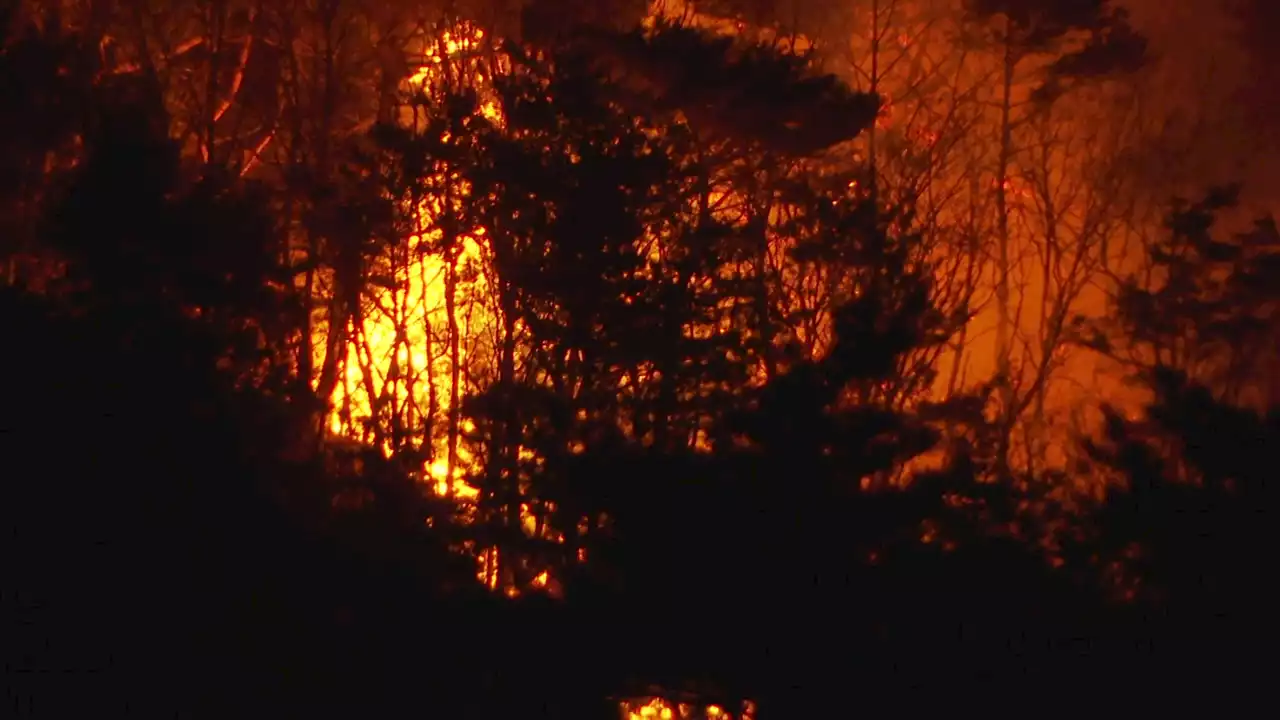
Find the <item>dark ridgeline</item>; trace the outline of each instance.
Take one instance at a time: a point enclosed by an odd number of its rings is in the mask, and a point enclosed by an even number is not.
[[[318,446],[311,430],[319,406],[294,359],[314,301],[298,290],[273,189],[183,158],[155,83],[144,74],[98,78],[96,47],[77,36],[17,27],[0,54],[5,154],[3,324],[3,515],[10,540],[3,582],[10,698],[20,715],[385,716],[604,718],[617,715],[616,697],[658,689],[732,707],[749,697],[763,718],[1024,707],[1184,703],[1169,682],[1207,698],[1238,693],[1265,656],[1270,590],[1263,511],[1276,418],[1242,408],[1275,402],[1255,381],[1274,374],[1277,243],[1274,225],[1226,242],[1211,238],[1209,223],[1224,198],[1176,208],[1166,242],[1150,249],[1168,284],[1127,284],[1107,324],[1080,338],[1139,365],[1155,397],[1142,420],[1113,416],[1107,436],[1088,443],[1090,461],[1119,481],[1104,501],[1071,517],[1051,563],[1022,489],[1002,473],[1000,423],[984,419],[985,394],[926,403],[927,380],[908,359],[954,336],[965,314],[940,310],[911,209],[872,202],[847,173],[808,173],[807,159],[867,130],[877,104],[777,52],[713,40],[682,27],[660,27],[655,36],[585,32],[512,57],[513,73],[495,80],[506,127],[481,119],[473,93],[443,90],[412,99],[434,120],[412,131],[385,124],[370,131],[350,173],[310,180],[341,201],[327,231],[353,282],[408,222],[391,199],[439,194],[442,175],[473,189],[437,218],[442,257],[461,236],[485,229],[495,302],[501,311],[492,381],[453,421],[479,460],[468,479],[480,492],[473,521],[464,524],[418,480],[409,446],[392,454]],[[512,600],[481,586],[471,561],[450,549],[465,542],[498,549],[497,583],[522,593]],[[770,300],[801,276],[815,279],[823,306],[782,308]],[[901,486],[904,466],[938,447],[947,458]],[[830,319],[830,348],[796,332],[816,315]],[[558,582],[560,599],[531,592],[544,569]],[[726,187],[741,196],[733,220],[715,206]]]

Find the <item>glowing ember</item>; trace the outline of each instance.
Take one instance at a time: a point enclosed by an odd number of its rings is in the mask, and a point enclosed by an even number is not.
[[[621,717],[625,720],[691,720],[704,717],[710,720],[753,720],[755,713],[754,703],[744,701],[742,711],[736,715],[719,706],[711,705],[700,708],[692,704],[684,703],[671,703],[659,698],[647,698],[620,702]]]

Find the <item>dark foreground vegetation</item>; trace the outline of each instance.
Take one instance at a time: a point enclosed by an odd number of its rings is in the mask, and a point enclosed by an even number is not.
[[[1280,413],[1260,379],[1280,337],[1280,239],[1269,222],[1238,238],[1220,238],[1211,221],[1233,201],[1227,190],[1172,207],[1162,236],[1146,253],[1161,282],[1123,282],[1106,320],[1074,323],[1074,341],[1121,361],[1150,393],[1145,412],[1110,412],[1104,430],[1076,440],[1071,469],[1056,475],[1010,460],[1013,428],[998,410],[1002,381],[931,403],[926,360],[957,336],[969,310],[944,302],[912,208],[867,190],[859,169],[800,174],[803,158],[856,137],[875,121],[875,99],[803,74],[802,64],[776,52],[734,53],[687,29],[548,40],[534,53],[509,48],[512,71],[493,81],[504,121],[485,120],[475,91],[422,92],[404,100],[431,120],[413,128],[383,122],[354,140],[342,174],[289,179],[311,208],[303,213],[271,183],[190,153],[174,141],[156,78],[146,72],[103,76],[97,47],[80,36],[13,24],[0,56],[0,234],[7,279],[0,291],[0,500],[6,703],[22,717],[279,717],[616,718],[619,698],[664,694],[732,708],[750,698],[761,718],[845,717],[865,712],[1179,711],[1201,701],[1222,714],[1264,695],[1274,599],[1268,512]],[[496,322],[485,389],[441,416],[452,442],[472,448],[467,480],[479,493],[465,512],[422,477],[438,450],[390,418],[359,446],[326,434],[332,367],[311,367],[317,301],[302,280],[323,267],[333,279],[328,318],[369,310],[361,294],[392,247],[433,223],[442,257],[483,227]],[[661,93],[599,59],[604,54],[643,75],[646,53],[685,58],[705,71]],[[739,223],[709,209],[710,177],[751,198],[775,198]],[[797,274],[815,280],[785,318],[769,303]],[[1082,477],[1100,491],[1068,502],[1046,490]],[[748,113],[723,101],[745,82],[767,102]],[[782,238],[788,272],[765,271],[762,246]],[[491,581],[476,577],[477,548],[499,549]],[[315,255],[295,253],[294,211],[304,218]],[[447,196],[449,208],[425,220],[409,206]],[[820,340],[794,330],[821,316]]]

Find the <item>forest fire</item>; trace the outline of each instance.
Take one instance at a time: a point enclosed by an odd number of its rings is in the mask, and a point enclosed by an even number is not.
[[[361,316],[343,362],[342,382],[334,389],[329,428],[334,434],[369,438],[368,425],[391,422],[424,429],[419,442],[427,457],[424,476],[438,494],[464,504],[476,503],[480,492],[465,480],[481,467],[464,437],[475,428],[467,418],[460,421],[462,433],[440,433],[440,421],[459,411],[455,405],[484,388],[485,363],[492,364],[502,321],[488,278],[489,252],[483,230],[464,238],[461,250],[449,261],[438,250],[440,231],[411,235],[388,253],[377,282],[367,289],[370,312]],[[871,185],[919,181],[910,165],[923,156],[934,160],[928,187],[954,193],[945,163],[937,161],[946,130],[947,111],[922,102],[891,101],[890,75],[872,80],[884,100],[871,132],[880,140],[861,143],[854,157],[883,164],[884,177],[870,180]],[[425,44],[424,63],[407,79],[408,92],[434,92],[465,87],[478,91],[480,115],[499,124],[503,114],[489,86],[494,55],[482,28],[460,22]],[[987,375],[997,369],[999,348],[947,350],[934,359],[942,369],[931,390],[939,399],[957,391],[961,375]],[[937,278],[958,308],[974,300],[978,285],[991,281],[972,273],[957,274],[967,259],[939,243],[934,257],[920,259],[936,268]],[[1025,219],[1037,212],[1034,178],[999,179],[989,176],[987,192],[999,192],[1019,214],[1022,229],[1035,221]],[[652,698],[620,705],[627,720],[680,720],[693,716],[694,708]],[[645,24],[652,29],[655,17],[678,18],[720,32],[741,33],[744,24],[700,16],[682,3],[659,3]],[[485,586],[514,596],[521,591],[498,576],[498,548],[470,548]],[[747,222],[738,206],[744,199],[736,190],[713,190],[710,205],[715,216],[739,227]],[[831,326],[820,319],[796,333],[812,356],[820,356],[831,341]],[[941,204],[930,209],[939,228],[974,221],[958,214],[958,206]],[[897,32],[893,44],[904,59],[922,50],[915,32]],[[522,505],[522,530],[535,537],[539,524],[529,507]],[[431,199],[417,208],[425,228],[443,200]],[[412,107],[401,110],[401,123],[409,128],[428,121]],[[780,228],[788,222],[786,208],[773,208],[768,213],[769,228]],[[553,585],[550,571],[538,571],[528,587],[543,590]],[[792,52],[803,52],[812,44],[802,36],[791,36]],[[712,705],[705,717],[735,720],[728,712]],[[691,328],[695,336],[711,337],[711,328]],[[848,182],[851,193],[866,193],[857,180]],[[320,349],[328,327],[315,328]],[[936,463],[921,457],[920,469],[932,468]],[[446,278],[451,266],[464,283]],[[785,255],[786,245],[775,240],[778,257]],[[992,316],[974,322],[975,334]],[[725,270],[732,275],[749,269],[744,266]],[[763,368],[756,368],[757,381],[764,380]],[[705,448],[705,440],[698,436],[693,444]],[[1047,287],[1040,302],[1051,302]],[[791,275],[791,281],[803,284],[801,276]],[[749,709],[736,720],[752,718]],[[910,87],[900,94],[911,98]]]
[[[1242,196],[1181,147],[1223,124],[1192,98],[1150,104],[1170,68],[1125,10],[1146,2],[871,0],[859,3],[543,0],[497,3],[215,0],[151,4],[28,0],[0,5],[0,142],[0,316],[14,344],[0,359],[13,386],[0,406],[6,521],[18,543],[22,665],[33,677],[102,656],[89,703],[231,716],[251,706],[300,715],[392,716],[414,707],[447,717],[562,717],[634,720],[755,720],[878,711],[935,715],[968,698],[1015,697],[1025,707],[1067,686],[1150,701],[1168,687],[1237,687],[1275,599],[1265,580],[1271,457],[1280,442],[1280,231],[1265,217],[1233,234]]]

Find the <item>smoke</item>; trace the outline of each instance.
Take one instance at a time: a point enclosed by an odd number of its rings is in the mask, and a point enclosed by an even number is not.
[[[1140,124],[1153,198],[1179,194],[1194,195],[1210,184],[1244,183],[1243,204],[1258,209],[1280,206],[1280,163],[1270,162],[1280,150],[1280,66],[1280,45],[1275,42],[1280,25],[1280,0],[1115,0],[1115,4],[1129,11],[1133,26],[1149,39],[1150,64],[1137,78],[1138,107],[1128,109]],[[961,0],[667,0],[721,15],[735,15],[749,22],[777,25],[815,37],[825,44],[840,43],[839,36],[866,31],[865,18],[874,4],[882,10],[893,5],[909,15],[959,9]]]
[[[1274,0],[1123,0],[1136,28],[1150,39],[1151,62],[1141,78],[1139,92],[1146,130],[1169,157],[1178,153],[1181,167],[1166,169],[1178,192],[1192,193],[1207,183],[1244,182],[1246,205],[1271,206],[1280,198],[1280,177],[1272,161],[1278,125],[1260,79],[1265,76],[1271,50],[1259,23],[1263,14],[1276,12]]]

